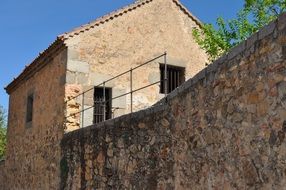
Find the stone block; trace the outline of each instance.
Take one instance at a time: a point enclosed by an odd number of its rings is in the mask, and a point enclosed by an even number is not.
[[[184,89],[188,89],[192,87],[193,85],[193,79],[190,79],[183,84],[184,88]]]
[[[153,107],[153,112],[155,115],[155,113],[163,111],[167,109],[167,105],[160,105]]]
[[[283,102],[286,106],[286,82],[284,81],[282,82],[280,82],[277,87],[278,89],[278,93],[280,100],[281,98],[282,104]]]
[[[82,87],[82,88],[84,92],[92,90],[93,91],[94,86],[92,85],[86,85]]]
[[[97,73],[90,73],[89,76],[90,84],[96,86],[101,84],[101,87],[103,82],[108,80],[112,78],[112,76],[107,74]],[[116,79],[113,80],[105,83],[106,88],[107,87],[114,87],[115,85],[115,83]]]
[[[260,30],[258,33],[258,38],[259,40],[263,39],[267,36],[273,33],[276,26],[276,20],[273,21],[261,29]]]
[[[67,72],[66,75],[66,83],[69,84],[75,84],[76,82],[76,74],[75,73]]]
[[[67,70],[70,71],[75,72],[84,73],[88,74],[89,72],[89,64],[86,62],[80,61],[68,60],[67,66]]]
[[[179,67],[186,67],[187,65],[187,61],[182,60],[177,58],[168,56],[167,59],[167,64],[170,65],[171,65]]]
[[[121,116],[125,114],[126,114],[126,109],[124,108],[119,108],[115,109],[116,108],[113,109],[112,118],[116,118],[116,119]]]
[[[245,50],[244,56],[247,57],[249,57],[251,55],[255,52],[255,48],[253,43],[253,46],[251,46]]]
[[[112,119],[104,121],[104,126],[108,126],[109,127],[110,126],[111,128],[114,124],[114,120]]]
[[[119,108],[121,109],[126,108],[127,105],[126,100],[126,96],[123,96],[112,100],[112,107],[115,108]],[[126,93],[126,90],[124,89],[113,88],[112,91],[112,98],[117,97]]]
[[[219,67],[219,66],[224,64],[227,59],[228,55],[229,54],[225,54],[223,55],[212,63],[216,66],[213,67],[216,67],[216,71]]]
[[[83,73],[78,73],[76,76],[77,84],[85,85],[88,84],[88,75]]]
[[[241,53],[245,50],[245,44],[246,44],[244,40],[243,42],[242,42],[233,48],[232,48],[228,54],[228,60],[232,59],[236,56]]]
[[[216,61],[210,64],[206,67],[207,71],[207,73],[214,72],[218,69],[217,68],[218,65]]]
[[[145,111],[143,110],[141,110],[132,114],[132,118],[136,118],[136,120],[142,120],[145,116]]]
[[[93,106],[94,104],[94,99],[92,98],[85,98],[84,101],[84,105],[89,106]]]
[[[83,86],[84,94],[83,93],[84,99],[84,105],[89,106],[93,106],[94,104],[94,87],[92,86]]]
[[[78,60],[79,56],[78,52],[77,51],[72,49],[68,49],[68,60]]]
[[[162,100],[165,96],[165,94],[158,93],[160,94],[157,95],[157,99],[160,101],[162,101]]]
[[[80,125],[82,126],[80,127],[84,127],[91,126],[93,123],[93,108],[90,107],[92,106],[89,106],[85,105],[84,107],[84,111],[81,114],[81,123]],[[82,125],[82,119],[84,120],[83,125],[83,126]]]
[[[208,74],[207,72],[206,80],[207,84],[211,84],[214,80],[215,76],[214,72],[209,72]]]
[[[158,72],[153,72],[149,74],[148,79],[150,84],[160,81],[160,73]]]
[[[282,55],[283,59],[286,59],[286,45],[282,46]]]
[[[278,21],[278,30],[280,31],[286,28],[286,12],[285,12],[279,16]]]
[[[201,70],[195,77],[196,78],[198,79],[196,80],[200,80],[204,78],[205,78],[206,74],[206,69]],[[194,78],[194,80],[195,80],[195,79]]]
[[[83,86],[84,96],[84,98],[93,98],[94,96],[94,86]]]
[[[253,34],[246,40],[246,49],[248,49],[252,47],[258,39],[258,32],[257,32]]]

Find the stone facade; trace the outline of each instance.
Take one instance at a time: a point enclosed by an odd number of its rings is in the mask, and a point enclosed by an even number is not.
[[[0,190],[6,190],[57,189],[59,181],[59,162],[61,153],[59,144],[64,132],[64,128],[63,123],[65,115],[64,109],[65,105],[64,99],[65,93],[65,84],[63,79],[65,78],[66,58],[67,50],[63,49],[52,55],[51,59],[47,60],[48,65],[25,81],[14,91],[10,95],[8,126],[7,138],[8,136],[7,148],[5,162],[5,170],[0,170],[5,174],[4,181],[0,181]],[[33,119],[31,125],[28,125],[26,121],[27,97],[30,93],[34,93],[34,98]]]
[[[5,164],[4,166],[5,162],[6,161],[2,160],[0,162],[0,172],[1,170],[0,175],[0,182],[3,182],[4,181],[5,171],[4,173],[5,169]]]
[[[270,24],[199,73],[165,98],[152,108],[128,115],[66,134],[62,141],[63,156],[61,160],[61,189],[68,189],[266,189],[285,189],[286,181],[286,143],[285,139],[286,127],[286,13]]]
[[[68,38],[66,42],[68,49],[67,78],[67,91],[75,94],[73,90],[80,92],[93,87],[115,76],[139,65],[167,51],[167,63],[170,65],[184,67],[187,80],[203,69],[207,60],[206,54],[201,50],[192,37],[192,28],[199,27],[195,20],[189,18],[173,0],[155,0],[151,1],[141,1],[146,3],[139,8],[115,19],[110,20],[103,24],[95,27],[78,35]],[[163,63],[165,59],[161,58],[139,69],[133,71],[133,90],[150,84],[160,80],[160,72],[159,63]],[[155,103],[163,97],[159,92],[159,84],[137,92],[133,94],[133,110],[136,111],[147,108]],[[107,87],[112,88],[112,97],[116,97],[125,93],[130,92],[130,75],[128,73],[105,84]],[[125,114],[130,113],[130,95],[112,101],[112,107],[117,108],[112,114],[116,117]],[[74,113],[76,108],[82,109],[82,95],[77,101],[69,102],[70,113]],[[90,91],[84,95],[85,103],[84,108],[90,107],[93,103],[87,99],[93,99],[93,91]],[[67,130],[69,131],[79,128],[79,120],[75,123],[75,118],[71,118]],[[92,110],[90,110],[90,115],[87,111],[84,115],[85,126],[92,125],[92,119],[89,119],[92,114]]]
[[[73,103],[65,101],[102,81],[167,51],[168,55],[168,64],[186,67],[186,74],[187,78],[191,77],[201,69],[202,69],[207,58],[204,53],[193,40],[191,33],[193,27],[199,27],[200,23],[176,0],[142,0],[99,19],[71,32],[58,36],[57,40],[42,53],[15,79],[5,88],[10,96],[9,105],[8,134],[8,143],[5,163],[0,163],[0,190],[59,189],[60,179],[60,161],[61,156],[60,143],[64,133],[79,128],[80,118],[75,118],[66,120],[65,115],[76,112],[90,105],[90,102],[81,106],[77,99]],[[163,60],[157,60],[143,69],[134,72],[134,89],[159,79],[159,63]],[[161,98],[159,94],[159,87],[155,86],[134,94],[134,109],[138,110],[153,104]],[[115,81],[106,85],[113,88],[113,96],[128,92],[129,79],[127,75]],[[127,113],[130,109],[128,97],[124,97],[113,102],[115,106],[122,108],[120,112],[114,115],[118,116]],[[29,98],[32,94],[32,122],[27,122]],[[92,102],[93,91],[85,94],[88,101]],[[92,112],[83,119],[90,124]]]

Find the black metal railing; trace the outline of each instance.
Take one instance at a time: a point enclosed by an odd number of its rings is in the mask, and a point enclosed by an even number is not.
[[[167,54],[165,51],[165,53],[158,56],[139,65],[117,75],[96,85],[73,97],[69,98],[66,102],[67,108],[69,102],[81,97],[81,103],[79,111],[70,114],[66,116],[66,121],[70,118],[75,117],[77,116],[81,121],[80,126],[84,128],[85,116],[85,112],[89,110],[94,109],[96,105],[102,105],[102,116],[99,116],[103,119],[101,120],[104,121],[108,118],[107,116],[106,107],[107,103],[119,98],[129,95],[130,95],[130,111],[132,114],[133,110],[133,97],[134,93],[144,89],[161,83],[164,82],[164,92],[165,96],[166,96],[168,92],[167,83],[168,79],[167,78]],[[162,58],[163,58],[163,63],[162,62],[158,62],[161,66],[162,68],[162,64],[164,67],[164,77],[163,82],[161,78],[160,79],[160,80],[144,86],[139,88],[134,89],[134,78],[134,71],[144,66]],[[107,83],[120,77],[129,74],[130,80],[130,91],[119,95],[114,97],[109,97],[109,99],[106,99],[106,89],[108,88],[106,85]],[[86,108],[84,108],[85,104],[85,95],[95,89],[97,87],[101,87],[103,90],[102,99],[98,100],[93,100],[93,105]],[[114,110],[116,110],[120,109],[119,107],[115,107]],[[111,113],[111,117],[115,117],[113,113]],[[94,121],[94,117],[92,123],[95,123],[99,121]],[[99,114],[98,113],[98,109],[96,114],[101,115]],[[95,110],[92,111],[95,113]]]

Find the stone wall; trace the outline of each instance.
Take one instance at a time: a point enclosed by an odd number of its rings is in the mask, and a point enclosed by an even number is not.
[[[82,129],[66,134],[62,140],[61,181],[61,189],[284,189],[286,184],[286,143],[285,139],[286,127],[286,13],[270,24],[202,71],[152,108],[128,115],[97,125]]]
[[[67,40],[68,52],[67,83],[70,84],[67,91],[72,92],[72,90],[81,91],[94,87],[102,82],[139,65],[167,51],[167,60],[168,64],[186,68],[186,78],[188,79],[203,69],[207,60],[206,54],[199,47],[192,37],[192,28],[198,27],[197,23],[186,14],[171,0],[154,0],[146,3],[135,10],[128,11],[121,16],[119,16],[89,30],[81,33]],[[139,69],[133,71],[133,90],[150,84],[160,80],[160,73],[159,64],[164,62],[163,57]],[[159,93],[159,84],[137,92],[133,94],[133,110],[145,109],[161,99],[164,95]],[[115,97],[130,92],[130,76],[129,73],[107,83],[106,86],[112,88],[112,96]],[[120,108],[113,112],[115,117],[123,114],[130,113],[130,96],[125,96],[112,102],[112,107]],[[91,125],[89,115],[87,111],[85,114],[85,126]],[[91,91],[85,95],[85,100],[93,99],[93,92]],[[78,128],[79,122],[74,126],[69,126],[68,131]],[[71,113],[80,105],[73,104]],[[86,108],[92,105],[86,100],[85,107]],[[81,104],[82,97],[76,103]],[[73,119],[70,123],[74,123]]]
[[[4,169],[5,165],[5,161],[3,160],[0,161],[0,184],[3,184],[1,182],[3,182],[5,177],[4,178],[5,172],[5,167]]]
[[[59,182],[59,164],[61,155],[60,144],[64,131],[64,116],[65,78],[67,50],[63,47],[51,56],[48,56],[38,64],[48,64],[32,76],[25,80],[10,94],[9,107],[8,129],[7,136],[8,139],[5,159],[5,169],[0,171],[5,173],[4,181],[0,181],[0,190],[21,190],[48,189],[57,189]],[[33,112],[33,119],[31,123],[26,123],[27,98],[30,93],[34,93]]]

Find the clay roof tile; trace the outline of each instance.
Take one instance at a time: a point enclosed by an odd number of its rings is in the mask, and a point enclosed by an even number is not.
[[[101,17],[89,23],[76,28],[69,32],[66,32],[58,36],[56,40],[46,49],[37,56],[31,64],[27,65],[21,74],[17,77],[5,88],[8,94],[9,92],[9,95],[11,91],[23,80],[24,80],[31,75],[31,73],[37,72],[37,68],[42,68],[40,60],[44,59],[44,57],[51,53],[54,49],[59,47],[59,45],[61,46],[65,46],[64,43],[65,40],[73,37],[91,29],[95,27],[105,23],[115,18],[123,15],[151,2],[155,1],[157,0],[139,0],[134,2],[134,3],[117,10],[112,12],[111,13]],[[194,20],[199,27],[201,27],[201,22],[186,9],[179,1],[180,0],[172,0],[179,8],[193,20]]]

